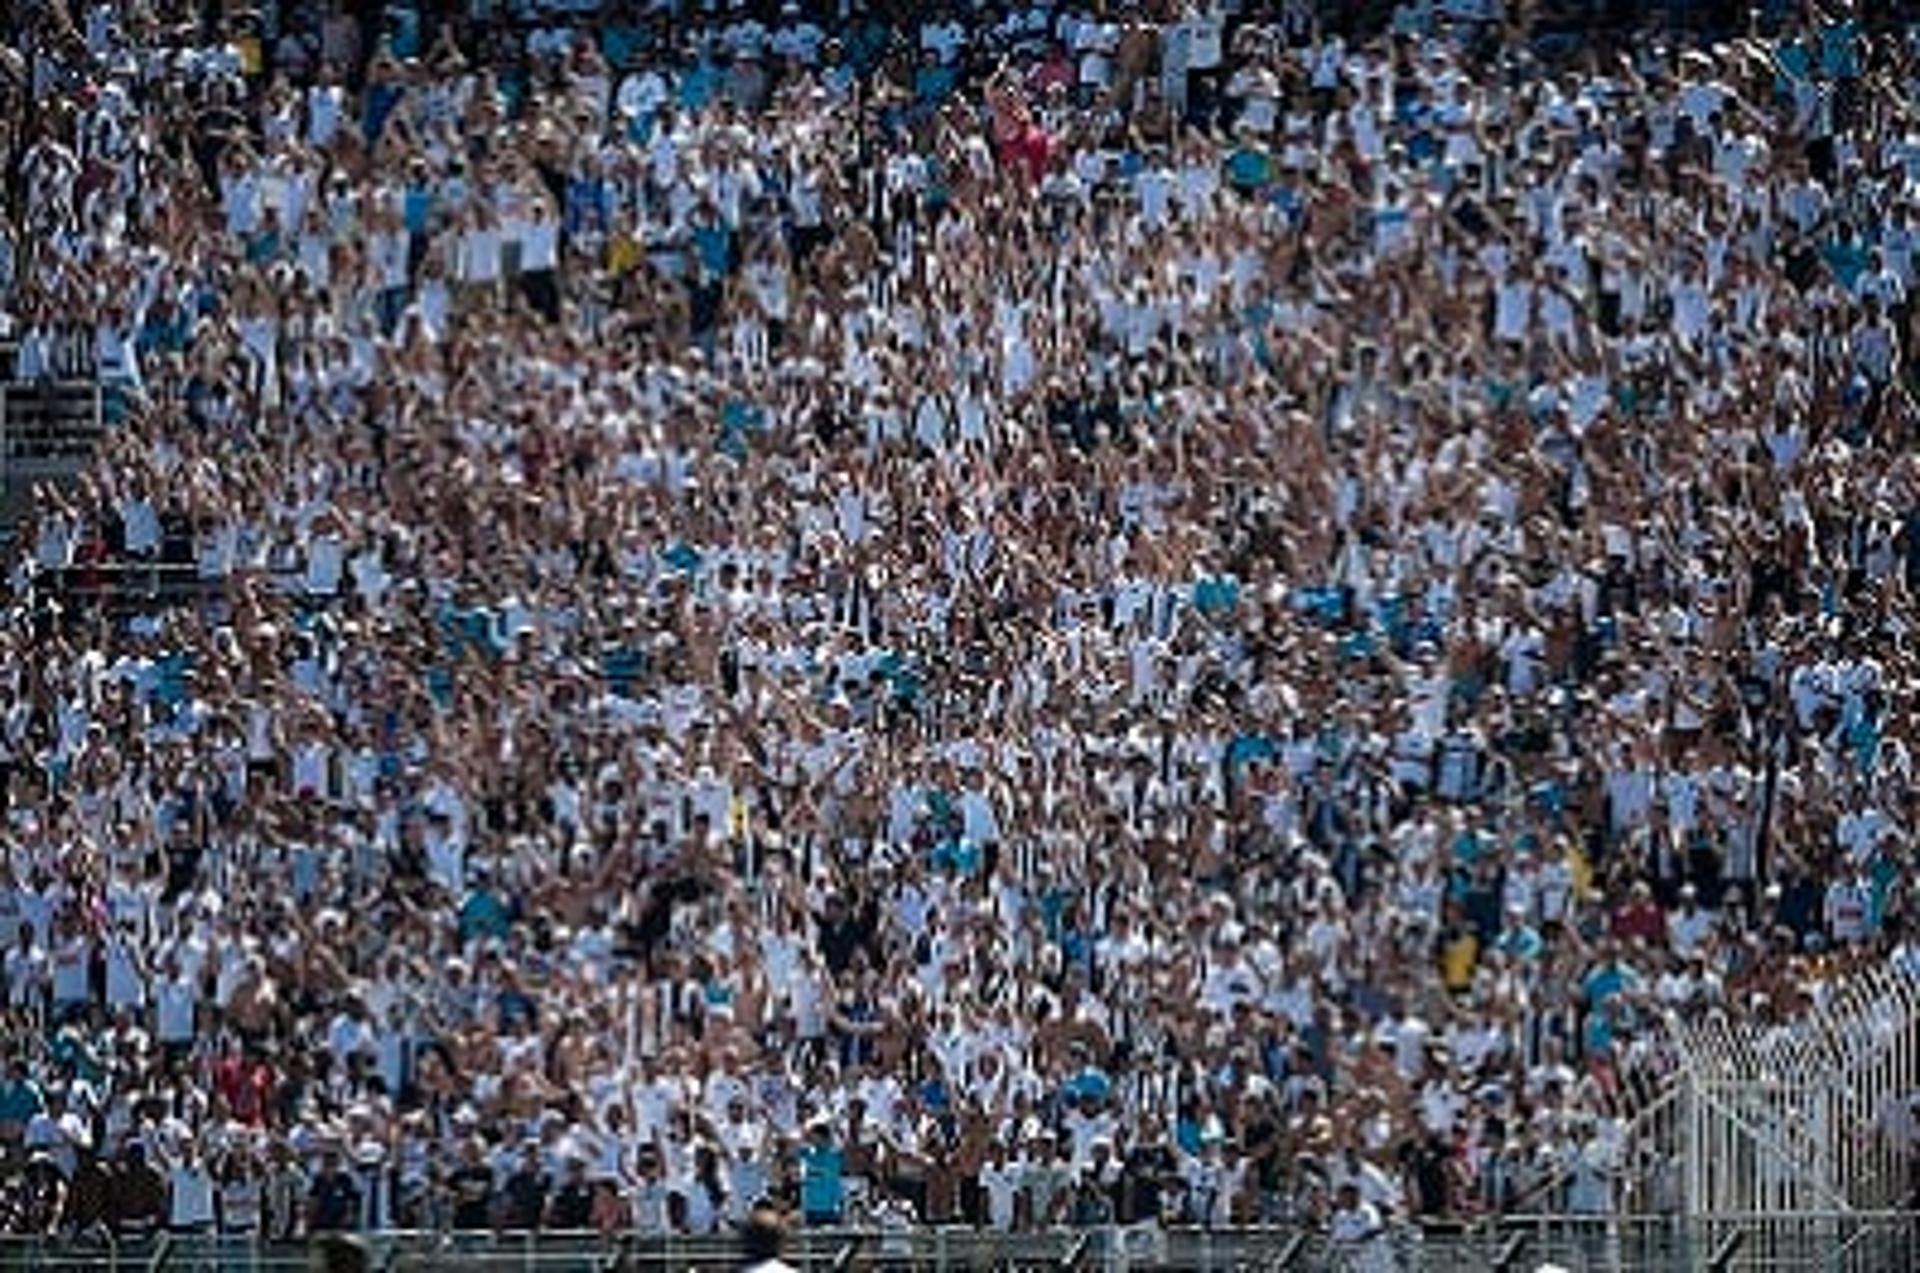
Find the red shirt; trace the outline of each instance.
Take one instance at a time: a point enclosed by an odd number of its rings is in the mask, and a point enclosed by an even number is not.
[[[1637,937],[1650,942],[1659,942],[1665,934],[1664,916],[1659,907],[1650,900],[1628,902],[1613,917],[1612,929],[1615,936],[1624,940]]]
[[[1016,127],[1003,145],[1003,162],[1015,168],[1028,184],[1038,184],[1046,175],[1052,166],[1054,151],[1054,140],[1042,126],[1030,122]]]
[[[213,1082],[234,1116],[250,1126],[259,1126],[265,1122],[276,1080],[272,1068],[264,1062],[250,1063],[242,1056],[230,1055],[219,1059],[213,1066]]]

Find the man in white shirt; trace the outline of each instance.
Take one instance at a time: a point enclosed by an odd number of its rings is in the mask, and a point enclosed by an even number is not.
[[[1336,1194],[1336,1203],[1329,1222],[1329,1231],[1334,1247],[1346,1257],[1347,1266],[1356,1270],[1384,1269],[1393,1267],[1393,1255],[1386,1238],[1386,1230],[1378,1209],[1362,1198],[1357,1183],[1342,1184]]]
[[[1010,1160],[1005,1144],[996,1142],[989,1152],[989,1159],[980,1169],[979,1181],[987,1197],[989,1223],[996,1231],[1007,1232],[1012,1229],[1016,1216],[1016,1199],[1025,1168],[1025,1162]]]
[[[1715,914],[1698,905],[1695,886],[1689,883],[1683,886],[1681,892],[1681,907],[1670,914],[1668,920],[1670,943],[1675,952],[1685,958],[1690,958],[1697,953],[1712,931],[1717,921]]]

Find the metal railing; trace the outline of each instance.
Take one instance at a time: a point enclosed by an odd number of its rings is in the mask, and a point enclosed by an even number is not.
[[[59,567],[35,569],[31,575],[31,586],[39,595],[56,599],[70,611],[122,616],[193,607],[217,609],[231,600],[236,587],[251,586],[317,607],[336,603],[344,593],[329,597],[310,595],[304,592],[302,572],[287,568],[241,568],[210,574],[196,562],[115,560],[77,562]]]
[[[1687,1057],[1685,1080],[1689,1117],[1684,1149],[1686,1209],[1695,1214],[1754,1213],[1869,1212],[1905,1204],[1912,1195],[1912,1157],[1920,1131],[1920,1111],[1912,1104],[1920,1089],[1920,979],[1903,966],[1889,965],[1860,973],[1827,988],[1822,1001],[1800,1018],[1780,1025],[1731,1020],[1722,1015],[1677,1027]]]
[[[76,606],[97,606],[112,610],[139,610],[177,607],[213,601],[224,596],[233,582],[254,572],[208,575],[195,563],[123,561],[82,562],[35,572],[35,587]],[[268,575],[269,585],[278,589],[287,586],[281,578]]]
[[[1920,1216],[1911,1211],[1831,1212],[1710,1216],[1514,1216],[1426,1228],[1398,1225],[1373,1241],[1342,1245],[1318,1230],[1298,1227],[1187,1229],[1100,1228],[1007,1234],[959,1228],[805,1230],[795,1234],[785,1259],[804,1273],[985,1273],[990,1270],[1102,1273],[1166,1270],[1184,1273],[1461,1273],[1465,1270],[1532,1272],[1544,1266],[1612,1273],[1678,1273],[1722,1269],[1863,1273],[1920,1268]],[[730,1236],[388,1233],[353,1239],[370,1270],[410,1273],[701,1273],[739,1268],[739,1244]],[[0,1269],[127,1273],[299,1273],[322,1266],[319,1243],[266,1243],[239,1237],[167,1235],[112,1241],[0,1238]]]
[[[10,533],[15,522],[27,515],[31,488],[44,481],[71,481],[86,470],[107,427],[104,390],[96,381],[58,381],[40,384],[0,381],[0,530]]]
[[[1426,1244],[1431,1263],[1401,1267],[1408,1271],[1445,1268],[1443,1252],[1466,1260],[1470,1266],[1531,1271],[1545,1265],[1623,1273],[1678,1273],[1683,1270],[1795,1270],[1804,1273],[1879,1273],[1920,1268],[1920,1216],[1910,1210],[1732,1213],[1714,1216],[1504,1217],[1479,1236],[1476,1251]],[[1474,1254],[1498,1253],[1484,1265],[1470,1264]]]
[[[10,469],[21,465],[63,471],[86,461],[105,429],[104,392],[100,383],[90,380],[60,380],[38,383],[0,382],[0,420],[5,422],[4,446],[0,446]]]
[[[802,1271],[876,1273],[882,1270],[1047,1270],[1051,1273],[1116,1273],[1129,1269],[1179,1269],[1207,1273],[1277,1269],[1281,1258],[1293,1252],[1291,1269],[1326,1268],[1336,1255],[1323,1238],[1298,1229],[1253,1228],[1212,1231],[1097,1228],[1009,1234],[960,1228],[925,1227],[893,1230],[818,1229],[796,1232],[785,1259]],[[738,1269],[739,1244],[732,1236],[438,1233],[390,1233],[355,1238],[370,1269],[494,1273],[652,1273]],[[24,1238],[0,1239],[0,1269],[126,1270],[235,1273],[289,1273],[314,1267],[322,1243],[264,1243],[241,1237],[165,1235],[153,1238],[87,1242]],[[1398,1250],[1391,1237],[1379,1250]]]

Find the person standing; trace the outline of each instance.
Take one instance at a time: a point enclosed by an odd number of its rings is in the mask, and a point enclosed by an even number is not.
[[[360,1191],[338,1148],[329,1146],[322,1151],[320,1168],[311,1182],[308,1200],[308,1232],[315,1233],[346,1231],[354,1227],[359,1218]]]
[[[1336,1193],[1335,1205],[1329,1220],[1329,1231],[1334,1249],[1344,1261],[1342,1266],[1363,1273],[1394,1267],[1394,1260],[1385,1225],[1377,1208],[1363,1199],[1357,1184],[1348,1183],[1340,1186]]]
[[[835,1143],[831,1123],[821,1116],[810,1126],[810,1138],[800,1151],[802,1205],[805,1221],[810,1226],[831,1226],[841,1223],[846,1202],[845,1157],[843,1150]]]

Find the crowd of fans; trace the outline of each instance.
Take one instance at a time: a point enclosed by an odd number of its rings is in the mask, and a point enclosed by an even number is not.
[[[119,417],[81,480],[47,489],[15,530],[0,661],[5,1223],[32,1232],[438,1228],[712,1232],[769,1199],[813,1224],[882,1220],[991,1226],[1322,1219],[1356,1242],[1392,1219],[1616,1205],[1630,1093],[1657,1072],[1666,1013],[1790,1017],[1826,970],[1906,950],[1920,508],[1911,379],[1920,42],[1867,5],[1774,3],[1713,32],[1611,25],[1558,41],[1519,5],[1421,0],[1345,36],[1308,5],[1152,0],[756,6],[544,0],[235,6],[33,0],[9,11],[0,297],[17,386],[49,380],[78,329]],[[180,586],[130,608],[112,583],[149,567]]]

